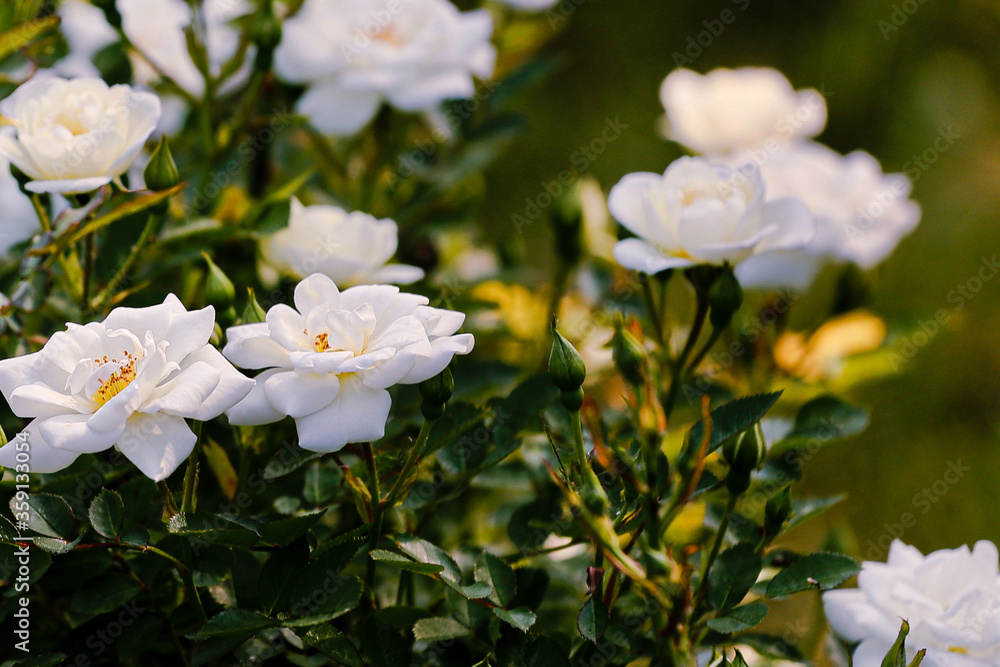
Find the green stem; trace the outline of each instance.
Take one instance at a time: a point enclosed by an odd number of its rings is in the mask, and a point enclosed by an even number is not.
[[[694,618],[707,592],[707,581],[709,572],[712,565],[718,555],[728,529],[730,514],[734,511],[738,497],[730,495],[726,508],[721,520],[720,525],[708,557],[705,562],[700,580],[693,599],[692,606],[692,619]]]
[[[107,285],[94,299],[90,306],[95,310],[106,302],[129,276],[142,253],[153,237],[159,225],[160,217],[155,213],[150,213],[139,238],[120,269],[111,279]]]
[[[30,199],[35,212],[43,231],[52,231],[52,223],[41,201],[39,193],[33,193]]]
[[[711,334],[702,348],[692,359],[688,366],[687,373],[689,375],[694,372],[720,337],[724,329],[713,327]]]
[[[418,465],[422,451],[429,436],[434,420],[425,419],[422,424],[417,438],[412,447],[402,469],[384,501],[379,502],[383,509],[393,508],[401,496],[405,498],[404,493],[409,487],[404,488],[414,468]]]
[[[688,358],[694,349],[703,329],[709,311],[709,307],[706,296],[698,293],[695,317],[684,348],[676,360],[667,397],[663,404],[665,416],[669,420],[678,398],[683,381],[684,370]]]
[[[607,497],[596,474],[588,462],[583,438],[581,417],[579,410],[572,410],[571,415],[571,421],[573,432],[573,452],[584,493],[582,494],[587,504],[598,503],[602,505],[602,512],[607,503]]]
[[[654,332],[654,338],[663,350],[669,353],[664,334],[662,309],[657,306],[657,302],[654,296],[652,286],[653,277],[648,275],[642,283],[643,292],[646,306],[653,324]],[[666,285],[662,285],[661,300],[666,291]]]
[[[95,249],[95,235],[93,232],[86,235],[84,239],[84,265],[81,304],[82,308],[86,310],[89,301],[90,291],[94,267]]]
[[[195,508],[195,493],[197,484],[198,468],[198,460],[201,448],[201,441],[202,421],[194,421],[193,426],[193,430],[196,437],[196,442],[189,457],[184,479],[184,486],[181,512],[186,513],[194,512]]]
[[[381,535],[383,520],[383,515],[377,468],[371,444],[367,442],[362,445],[365,460],[369,474],[369,490],[371,498],[371,509],[372,513],[371,528],[369,535],[369,551],[376,549]],[[365,581],[373,602],[377,608],[377,599],[375,593],[375,582],[376,560],[369,558],[367,566]]]

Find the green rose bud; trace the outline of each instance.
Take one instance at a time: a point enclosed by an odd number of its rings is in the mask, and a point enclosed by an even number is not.
[[[235,299],[235,290],[233,284],[223,271],[212,261],[208,254],[203,252],[202,255],[208,266],[208,272],[205,285],[205,302],[221,310],[229,309],[233,304]]]
[[[554,385],[565,392],[573,392],[581,387],[586,377],[586,368],[583,360],[578,351],[558,332],[553,324],[553,341],[548,364],[548,373]]]
[[[709,320],[714,328],[719,329],[727,327],[742,304],[743,298],[742,289],[731,268],[727,266],[712,284],[708,292],[708,301],[710,308]]]
[[[772,540],[779,535],[785,523],[792,515],[792,505],[790,489],[790,485],[785,487],[767,501],[765,508],[765,519],[764,524],[765,536],[768,540]]]
[[[451,398],[454,388],[454,380],[450,368],[446,367],[441,373],[419,384],[418,388],[422,398],[421,411],[425,419],[432,420],[438,419],[444,414],[447,402]]]
[[[282,22],[275,14],[270,2],[266,2],[263,10],[258,15],[251,28],[250,37],[258,49],[255,61],[255,66],[258,71],[263,72],[269,71],[272,65],[274,50],[280,42],[282,37]]]
[[[646,351],[634,336],[624,327],[624,322],[619,314],[615,320],[615,332],[612,341],[612,353],[614,362],[619,372],[628,383],[634,386],[641,386],[645,381]]]
[[[723,457],[732,469],[736,469],[746,473],[750,473],[762,464],[766,455],[765,441],[759,422],[754,427],[728,440],[723,447]]]
[[[247,324],[264,322],[266,319],[266,314],[257,301],[252,288],[248,288],[248,301],[241,318],[241,324]]]
[[[180,180],[178,171],[173,159],[165,136],[161,136],[160,140],[153,152],[144,171],[144,179],[148,190],[157,191],[168,189],[178,184]]]

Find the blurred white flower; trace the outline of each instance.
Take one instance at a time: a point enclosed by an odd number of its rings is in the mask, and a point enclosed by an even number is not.
[[[0,130],[0,153],[32,179],[25,187],[32,192],[80,193],[95,190],[125,172],[136,158],[156,126],[161,111],[159,98],[151,93],[136,90],[126,85],[109,86],[97,77],[82,77],[68,80],[56,77],[36,77],[22,85],[0,103],[4,125]]]
[[[363,283],[387,283],[408,284],[421,279],[424,273],[419,267],[387,263],[395,253],[398,245],[398,231],[396,223],[388,218],[380,220],[362,212],[348,212],[339,207],[327,205],[304,206],[293,197],[288,227],[261,239],[260,246],[264,261],[281,273],[299,279],[314,273],[325,274],[341,287]]]
[[[10,170],[9,162],[0,156],[0,210],[2,214],[0,221],[0,255],[7,254],[12,246],[27,239],[40,230],[39,221],[31,201],[20,189]]]
[[[185,30],[191,26],[193,18],[191,5],[183,0],[116,0],[116,7],[122,18],[122,30],[130,42],[153,67],[191,95],[201,97],[205,89],[204,77],[195,64],[189,51]],[[206,0],[202,5],[204,21],[204,37],[210,75],[218,78],[224,66],[238,54],[240,46],[240,31],[232,24],[235,19],[252,11],[252,5],[246,0]],[[253,52],[251,48],[245,55],[239,71],[229,80],[229,84],[245,79],[250,69]],[[136,66],[136,81],[149,84],[157,74]]]
[[[812,216],[801,201],[794,198],[766,200],[764,183],[758,170],[752,165],[739,172],[703,159],[686,157],[673,162],[662,175],[651,173],[635,173],[625,176],[611,191],[608,202],[609,210],[616,219],[638,237],[619,241],[614,248],[615,259],[624,267],[651,274],[667,269],[706,264],[737,264],[755,254],[804,246],[812,239],[814,231]]]
[[[940,550],[924,556],[916,549],[895,539],[890,549],[887,563],[865,562],[855,590],[826,591],[823,598],[826,615],[835,632],[848,641],[861,643],[854,652],[853,663],[856,667],[878,667],[896,638],[902,618],[909,621],[910,631],[906,639],[907,661],[911,660],[919,649],[926,648],[925,664],[941,667],[985,667],[1000,664],[1000,577],[997,546],[987,541],[977,542],[971,552],[967,546],[950,550]]]
[[[819,92],[813,89],[796,91],[781,73],[772,68],[716,69],[704,75],[685,69],[677,69],[665,78],[660,90],[661,100],[666,110],[666,133],[668,137],[696,152],[711,155],[722,155],[780,145],[797,139],[810,138],[820,133],[825,126],[827,115],[825,100]]]
[[[497,0],[500,2],[516,9],[527,11],[540,11],[552,8],[560,2],[560,0]]]
[[[69,47],[69,53],[52,68],[56,73],[64,77],[98,76],[99,72],[93,64],[93,57],[103,48],[117,41],[119,34],[107,23],[103,10],[83,0],[67,0],[59,6],[60,28],[64,35]]]
[[[400,292],[395,286],[361,285],[340,292],[331,279],[315,273],[299,283],[294,292],[295,309],[281,303],[268,310],[265,322],[228,328],[224,355],[239,367],[266,370],[255,378],[256,385],[247,397],[226,413],[233,424],[262,424],[276,421],[287,415],[295,419],[301,448],[321,452],[338,451],[349,442],[371,442],[383,436],[391,404],[389,386],[418,383],[440,374],[456,354],[468,354],[475,344],[472,334],[454,334],[464,324],[464,313],[429,307],[425,297]]]
[[[27,426],[31,472],[52,473],[69,466],[80,454],[95,453],[115,446],[144,473],[156,482],[167,478],[191,452],[197,439],[184,419],[208,420],[217,416],[247,395],[254,383],[240,374],[209,342],[215,324],[213,307],[188,312],[172,293],[162,304],[144,308],[115,308],[102,323],[67,324],[67,330],[55,333],[40,351],[0,361],[0,389],[16,416],[35,419]],[[0,465],[13,468],[15,461],[14,442],[0,448]]]
[[[816,218],[816,235],[810,244],[803,249],[752,258],[739,267],[737,274],[742,284],[748,287],[788,287],[801,290],[807,288],[824,261],[848,261],[869,270],[890,255],[901,240],[917,226],[921,213],[919,206],[909,199],[911,184],[904,174],[884,174],[877,160],[866,152],[856,151],[844,156],[823,145],[813,142],[799,142],[771,155],[760,166],[770,196],[779,197],[795,196],[803,200]]]
[[[368,124],[384,100],[403,111],[426,111],[447,99],[471,97],[474,93],[473,75],[487,78],[493,71],[497,51],[490,43],[493,26],[490,14],[484,10],[461,12],[446,0],[306,0],[298,14],[284,22],[283,38],[275,54],[275,70],[285,81],[310,84],[298,103],[298,112],[309,116],[315,127],[330,135],[350,135]]]

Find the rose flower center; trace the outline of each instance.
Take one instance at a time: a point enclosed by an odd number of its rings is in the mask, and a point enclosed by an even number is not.
[[[93,360],[100,366],[111,364],[118,367],[101,383],[100,388],[94,393],[92,400],[99,405],[102,406],[121,392],[135,379],[137,362],[135,356],[127,351],[122,351],[126,357],[122,360],[114,359],[109,360],[106,356],[100,359]]]

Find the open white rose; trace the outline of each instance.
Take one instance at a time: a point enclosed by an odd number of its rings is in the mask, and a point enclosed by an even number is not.
[[[98,77],[83,77],[69,80],[56,77],[37,77],[22,85],[0,103],[0,112],[4,124],[0,131],[0,153],[32,179],[25,187],[34,192],[82,193],[97,189],[123,174],[136,158],[156,126],[161,110],[158,97],[151,93],[138,91],[126,85],[109,86]]]
[[[363,283],[412,283],[422,278],[424,274],[418,267],[388,263],[396,251],[398,243],[398,229],[396,223],[389,219],[380,220],[361,212],[348,212],[336,206],[324,205],[304,206],[293,197],[288,227],[261,239],[260,246],[264,261],[282,273],[300,279],[313,273],[323,273],[341,287]]]
[[[795,91],[787,79],[778,71],[770,68],[749,68],[717,69],[704,75],[685,69],[674,70],[661,84],[660,97],[666,111],[667,137],[697,152],[712,155],[721,155],[774,145],[817,135],[825,126],[827,115],[825,102],[818,90]]]
[[[627,175],[611,190],[608,202],[609,210],[618,221],[638,237],[619,241],[614,248],[615,259],[624,267],[652,274],[666,269],[687,267],[700,264],[735,265],[755,254],[805,246],[812,238],[815,230],[812,216],[800,200],[793,198],[766,200],[764,184],[758,169],[751,164],[739,171],[698,158],[685,157],[673,162],[662,175],[651,173],[635,173]]]
[[[1000,577],[997,546],[987,541],[977,542],[971,552],[967,546],[949,550],[940,550],[924,556],[916,549],[895,539],[890,548],[887,563],[864,562],[857,589],[830,591],[823,595],[824,608],[828,619],[835,632],[848,641],[860,643],[854,653],[853,662],[856,667],[878,667],[896,638],[902,619],[909,621],[910,631],[906,639],[907,661],[912,660],[919,649],[928,649],[923,664],[938,667],[990,667],[1000,664]]]
[[[330,278],[316,273],[297,284],[294,295],[295,309],[279,303],[268,311],[265,322],[228,328],[224,355],[239,367],[266,370],[255,378],[256,386],[244,400],[227,412],[232,424],[268,424],[289,415],[295,419],[301,448],[323,452],[337,451],[350,442],[368,442],[382,437],[392,401],[387,389],[393,385],[418,383],[440,374],[456,354],[468,354],[475,344],[471,334],[454,335],[464,322],[463,313],[429,307],[425,297],[400,292],[395,286],[356,286],[340,292]]]
[[[432,109],[446,99],[467,98],[474,94],[473,75],[486,78],[492,74],[497,52],[491,44],[492,18],[484,9],[463,13],[446,0],[306,0],[299,13],[285,22],[282,40],[275,54],[275,71],[286,81],[310,84],[296,107],[320,130],[331,135],[351,135],[366,125],[385,100],[403,111],[423,111]]]
[[[245,397],[254,383],[240,374],[208,341],[214,328],[214,309],[210,307],[189,313],[172,293],[159,305],[143,308],[115,308],[102,323],[68,324],[66,331],[56,332],[39,352],[0,361],[0,389],[15,415],[33,420],[28,427],[31,472],[47,473],[63,469],[83,453],[95,453],[115,446],[144,473],[156,482],[167,478],[191,452],[197,439],[184,418],[203,420],[213,419]],[[13,467],[16,458],[12,442],[0,449],[0,466]]]

